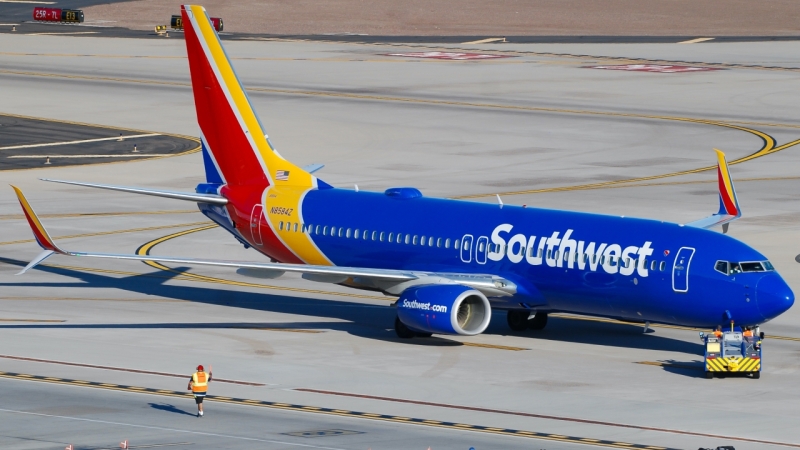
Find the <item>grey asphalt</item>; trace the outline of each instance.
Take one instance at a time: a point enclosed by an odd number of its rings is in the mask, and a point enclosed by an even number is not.
[[[203,282],[133,262],[114,263],[56,257],[23,277],[12,275],[39,251],[32,239],[11,189],[0,189],[0,321],[0,354],[188,375],[196,363],[213,364],[217,376],[267,384],[263,388],[217,384],[214,394],[392,414],[671,447],[787,448],[782,446],[732,440],[736,437],[797,445],[800,441],[797,379],[800,332],[797,307],[762,328],[766,333],[790,339],[767,339],[762,379],[703,379],[697,367],[701,349],[696,331],[662,328],[644,336],[638,326],[555,318],[543,332],[510,333],[497,313],[487,333],[473,338],[447,337],[402,341],[393,337],[391,299],[289,276],[269,281],[246,278],[226,270],[203,268],[189,271],[219,279]],[[233,42],[225,44],[260,116],[281,154],[299,164],[326,163],[319,176],[330,184],[376,190],[411,184],[430,196],[484,195],[477,200],[494,202],[498,192],[506,202],[684,222],[701,218],[717,210],[714,172],[657,179],[629,187],[516,194],[503,193],[659,175],[714,164],[713,147],[725,150],[730,161],[754,153],[765,145],[757,131],[773,136],[779,145],[800,138],[798,72],[758,68],[675,74],[610,71],[583,67],[607,64],[599,55],[799,67],[797,43],[737,43],[690,45],[515,45],[501,48],[521,51],[516,58],[475,62],[412,60],[383,54],[419,50],[415,47],[293,42]],[[0,84],[6,94],[0,112],[198,136],[182,41],[2,35]],[[203,180],[200,154],[151,161],[2,172],[2,182],[21,186],[40,215],[94,214],[43,219],[53,236],[116,232],[61,240],[67,249],[129,253],[148,241],[194,227],[204,220],[193,204],[38,182],[39,177],[187,190]],[[799,293],[798,238],[800,210],[799,146],[731,166],[745,218],[731,225],[730,234],[762,251]],[[148,424],[194,418],[149,407],[150,397],[31,383],[42,398],[14,399],[14,409],[57,408],[78,398],[88,409],[105,407],[120,395],[139,405],[119,414],[119,422]],[[184,382],[167,377],[0,358],[0,370],[169,389]],[[151,250],[164,255],[261,260],[217,228],[169,239]],[[336,428],[367,430],[368,434],[330,437],[331,448],[370,448],[359,439],[417,439],[409,427],[336,418]],[[297,387],[609,422],[604,425],[296,391]],[[458,431],[428,430],[430,444],[412,440],[407,448],[469,448]],[[222,426],[253,433],[261,413],[284,421],[282,412],[240,412],[241,406],[218,407],[227,416],[254,415]],[[273,432],[310,430],[329,425],[291,412],[295,424]],[[81,103],[50,102],[48,92],[81,91]],[[33,419],[19,419],[19,438],[38,438]],[[530,447],[530,442],[486,436],[492,446]],[[152,442],[179,442],[165,432],[148,432]],[[680,431],[727,436],[719,439],[688,435]],[[16,390],[22,381],[1,381]],[[282,327],[313,332],[273,331]],[[560,448],[537,441],[536,448]]]
[[[45,164],[57,167],[125,161],[142,158],[170,155],[186,152],[198,148],[198,142],[181,137],[121,129],[96,127],[73,123],[58,122],[0,114],[0,170],[28,169],[45,167]]]

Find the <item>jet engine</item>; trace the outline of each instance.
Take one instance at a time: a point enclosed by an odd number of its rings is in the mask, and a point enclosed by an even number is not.
[[[454,284],[450,285],[428,285],[409,288],[403,292],[397,303],[397,312],[399,321],[410,329],[420,333],[475,335],[482,333],[487,328],[491,318],[491,308],[488,300],[484,294],[472,288],[461,285]]]

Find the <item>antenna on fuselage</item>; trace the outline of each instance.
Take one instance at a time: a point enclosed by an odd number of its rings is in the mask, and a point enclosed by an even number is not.
[[[499,195],[500,194],[496,194],[497,199],[500,207],[502,209],[504,205]]]

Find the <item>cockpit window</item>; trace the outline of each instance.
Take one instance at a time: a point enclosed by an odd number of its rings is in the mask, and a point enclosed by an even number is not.
[[[774,271],[774,268],[769,261],[732,262],[728,261],[717,261],[715,264],[715,270],[726,275],[733,275],[745,272],[755,272]]]

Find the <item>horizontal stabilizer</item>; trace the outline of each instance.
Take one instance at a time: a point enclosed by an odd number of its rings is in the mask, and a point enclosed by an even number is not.
[[[325,167],[323,164],[310,164],[303,167],[301,168],[305,171],[309,173],[314,173]]]
[[[732,221],[741,217],[741,211],[738,200],[728,166],[725,155],[722,151],[715,149],[717,155],[718,165],[717,169],[719,198],[720,207],[717,213],[702,219],[685,224],[689,226],[706,229],[721,225],[723,229],[723,232],[727,232],[728,224]]]
[[[148,195],[166,198],[189,201],[200,203],[207,203],[219,205],[225,205],[228,201],[225,197],[213,194],[206,194],[166,191],[134,187],[117,186],[100,184],[48,179],[40,179],[44,181],[89,187],[112,190],[116,191]]]

